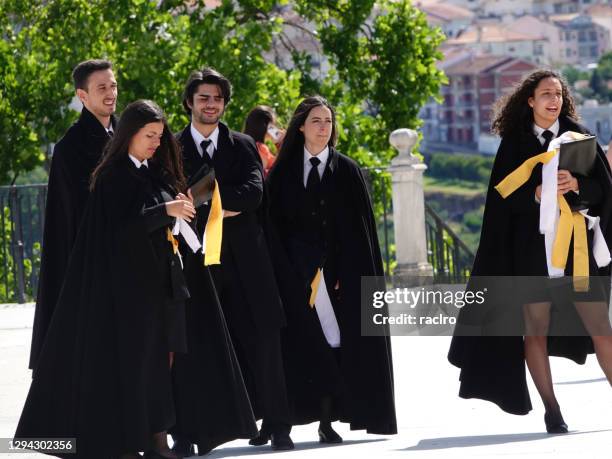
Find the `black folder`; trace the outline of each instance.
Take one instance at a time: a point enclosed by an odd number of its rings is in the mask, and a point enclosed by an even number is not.
[[[193,174],[188,183],[188,187],[191,191],[194,202],[194,207],[198,207],[212,199],[212,193],[215,185],[215,174],[214,169],[207,164],[205,164],[194,174]]]
[[[597,154],[597,144],[595,135],[583,139],[561,144],[560,149],[559,165],[558,169],[568,170],[574,175],[579,175],[588,177],[594,167]]]

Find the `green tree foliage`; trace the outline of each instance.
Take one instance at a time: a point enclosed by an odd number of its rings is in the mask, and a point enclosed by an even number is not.
[[[189,2],[181,0],[3,0],[0,4],[0,143],[0,183],[10,183],[17,177],[46,161],[51,147],[79,114],[67,108],[74,95],[70,74],[75,64],[88,58],[103,57],[113,60],[119,84],[119,109],[136,98],[151,98],[167,111],[172,129],[179,129],[188,121],[180,105],[182,86],[191,70],[206,65],[213,65],[232,80],[235,94],[224,119],[234,128],[241,129],[246,113],[255,105],[263,103],[274,106],[282,119],[286,120],[301,97],[319,91],[338,107],[338,117],[341,124],[340,149],[367,166],[386,164],[393,154],[387,143],[389,131],[399,127],[419,127],[418,112],[423,103],[436,93],[445,76],[435,67],[443,34],[428,27],[424,15],[406,1],[332,0],[224,0],[219,8],[207,8],[202,0]],[[330,68],[322,77],[313,72],[311,57],[297,48],[292,50],[293,65],[284,69],[265,57],[290,29],[299,27],[316,39]],[[297,24],[286,14],[288,6],[310,22]]]
[[[482,156],[459,154],[437,153],[428,158],[428,169],[427,174],[433,177],[444,179],[455,179],[488,184],[494,158]]]

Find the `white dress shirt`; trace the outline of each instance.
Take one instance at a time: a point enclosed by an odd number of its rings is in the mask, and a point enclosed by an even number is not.
[[[192,123],[190,127],[191,134],[193,138],[198,152],[201,157],[203,156],[203,153],[201,145],[202,141],[207,140],[211,140],[212,142],[208,147],[207,152],[211,159],[218,145],[219,129],[218,125],[215,129],[210,135],[209,137],[206,137],[197,130]]]
[[[320,179],[322,179],[329,156],[329,148],[327,145],[318,155],[314,155],[309,152],[304,145],[304,175],[303,179],[304,187],[306,187],[308,176],[312,167],[310,159],[315,157],[319,159],[320,163],[317,167],[319,174]]]
[[[558,118],[553,125],[547,129],[541,127],[534,123],[533,127],[533,131],[536,136],[543,146],[546,141],[546,139],[542,136],[543,132],[547,130],[553,133],[553,136],[551,140],[555,138],[559,135],[560,124]]]
[[[129,157],[138,169],[142,166],[148,167],[148,163],[146,158],[142,162],[132,155],[130,154],[128,154]]]

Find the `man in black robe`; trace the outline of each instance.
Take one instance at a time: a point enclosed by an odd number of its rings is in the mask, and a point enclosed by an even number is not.
[[[116,107],[117,85],[110,62],[103,60],[88,60],[77,65],[72,74],[77,95],[83,104],[83,108],[80,117],[68,130],[61,140],[55,145],[51,163],[45,213],[42,255],[32,340],[29,368],[35,370],[37,363],[64,279],[69,259],[89,194],[89,179],[102,154],[103,150],[113,131],[116,121],[114,114]]]
[[[263,172],[254,141],[246,135],[230,130],[220,119],[231,96],[231,83],[215,70],[207,68],[192,74],[185,88],[183,105],[193,121],[177,136],[182,146],[185,176],[192,177],[205,163],[214,169],[219,188],[224,215],[221,254],[221,264],[211,267],[214,283],[247,385],[256,417],[263,418],[262,433],[252,444],[266,444],[271,437],[273,449],[292,449],[289,413],[280,342],[280,330],[285,320],[259,213],[263,194]],[[187,303],[188,343],[198,342],[198,335],[203,334],[203,326],[197,319],[198,308],[205,308],[208,300],[198,294],[206,280],[200,255],[185,259],[186,276],[193,298]],[[189,385],[190,373],[179,375],[182,363],[177,360],[175,371],[176,393],[181,393]],[[204,205],[197,210],[197,232],[201,237],[207,220],[210,206]],[[198,360],[198,348],[190,345],[190,354],[187,358]],[[180,418],[181,404],[177,399],[177,410]],[[194,397],[185,396],[186,404]],[[204,377],[214,378],[214,373]]]

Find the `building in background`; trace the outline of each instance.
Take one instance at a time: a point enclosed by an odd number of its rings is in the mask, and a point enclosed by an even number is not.
[[[500,97],[508,92],[528,73],[538,67],[531,62],[513,57],[471,53],[462,55],[450,55],[456,59],[451,63],[446,62],[441,65],[449,80],[449,84],[443,87],[441,91],[443,102],[438,105],[432,99],[422,110],[424,145],[425,151],[469,151],[493,154],[498,146],[494,138],[489,134],[494,104]]]

